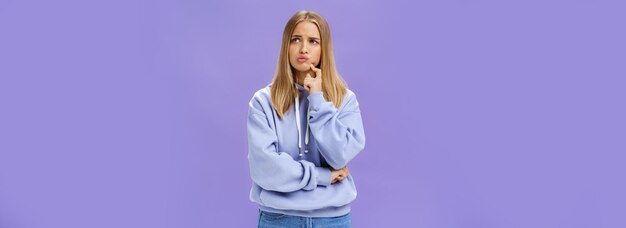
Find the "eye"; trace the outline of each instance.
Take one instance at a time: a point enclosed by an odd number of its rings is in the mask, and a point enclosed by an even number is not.
[[[296,43],[300,42],[300,38],[296,37],[295,37],[291,39],[291,43]]]
[[[310,40],[310,43],[313,44],[318,45],[319,43],[319,41],[315,39]]]

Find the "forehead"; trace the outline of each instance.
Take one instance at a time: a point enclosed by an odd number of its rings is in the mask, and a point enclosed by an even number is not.
[[[317,27],[314,23],[306,21],[305,21],[298,23],[294,29],[292,35],[296,35],[310,37],[314,37],[319,38],[320,36],[319,31]]]

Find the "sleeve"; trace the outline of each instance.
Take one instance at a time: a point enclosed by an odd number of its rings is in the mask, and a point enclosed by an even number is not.
[[[317,167],[311,162],[304,160],[295,161],[288,153],[277,151],[277,138],[275,130],[271,128],[269,122],[258,101],[253,98],[250,104],[248,115],[247,127],[248,137],[248,157],[251,176],[252,180],[263,189],[271,191],[284,192],[291,192],[301,190],[313,190],[319,185],[325,186],[330,185],[331,171],[327,168]]]
[[[365,138],[363,125],[358,102],[353,94],[346,97],[343,107],[339,110],[330,102],[326,101],[323,96],[323,92],[316,92],[308,96],[310,108],[309,115],[309,125],[322,155],[334,169],[339,169],[345,166],[359,153],[364,149],[365,143]]]

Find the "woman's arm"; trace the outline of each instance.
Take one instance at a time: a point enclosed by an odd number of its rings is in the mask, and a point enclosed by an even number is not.
[[[311,162],[305,160],[295,161],[288,153],[277,151],[277,137],[274,129],[270,127],[269,121],[262,109],[257,96],[251,100],[249,107],[247,126],[248,132],[248,157],[251,176],[252,180],[263,189],[272,191],[285,192],[291,192],[303,189],[306,190],[312,190],[319,185],[327,186],[331,184],[331,171],[327,168],[317,167]]]
[[[323,92],[310,93],[308,97],[310,107],[309,116],[309,125],[322,155],[333,169],[340,169],[347,165],[365,146],[365,136],[358,102],[355,95],[351,92],[347,94],[340,111],[330,102],[326,101],[323,96]]]

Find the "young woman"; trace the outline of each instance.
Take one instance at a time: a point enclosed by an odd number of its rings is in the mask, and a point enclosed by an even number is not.
[[[336,70],[333,54],[329,25],[319,14],[309,11],[298,11],[287,23],[284,30],[276,73],[271,84],[255,93],[249,104],[247,128],[248,132],[248,157],[251,176],[253,183],[249,198],[260,206],[258,227],[351,227],[350,204],[356,197],[355,183],[346,166],[365,146],[365,138],[359,106],[355,94],[347,88],[345,83]]]

